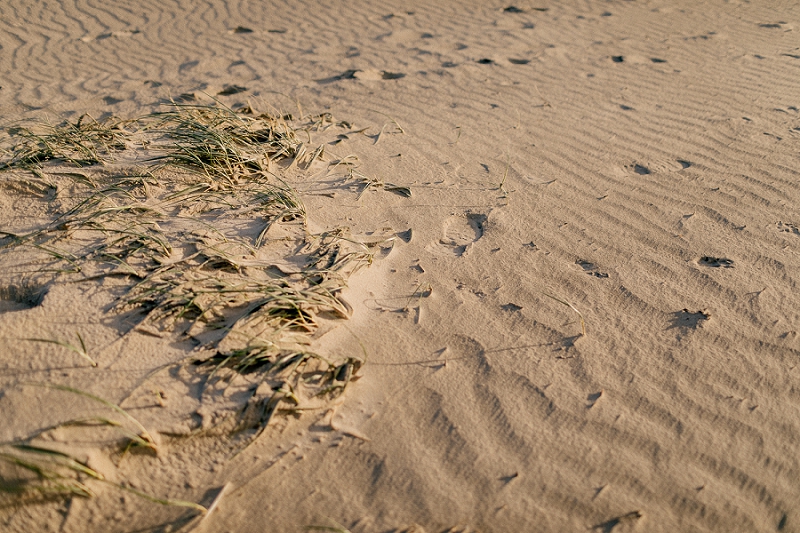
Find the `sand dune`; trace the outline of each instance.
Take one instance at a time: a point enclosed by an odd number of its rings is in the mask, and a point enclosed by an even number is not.
[[[362,174],[412,189],[410,198],[383,190],[334,191],[310,179],[294,181],[315,228],[348,226],[354,234],[403,233],[392,251],[352,277],[343,298],[354,308],[353,317],[315,339],[314,349],[331,357],[368,354],[360,379],[326,409],[278,419],[246,450],[232,458],[231,436],[176,439],[234,400],[221,397],[201,400],[189,370],[151,373],[194,354],[192,339],[149,337],[106,311],[117,295],[103,283],[54,284],[38,305],[31,305],[9,273],[0,277],[0,404],[2,441],[26,438],[39,429],[79,415],[84,403],[22,384],[43,381],[80,387],[124,406],[162,438],[160,456],[134,455],[112,464],[98,448],[62,441],[140,491],[207,504],[228,484],[214,512],[203,520],[99,485],[96,497],[7,505],[0,509],[0,530],[15,531],[289,531],[337,523],[351,531],[800,531],[797,444],[800,440],[800,290],[800,221],[797,156],[800,139],[800,10],[790,2],[532,2],[348,3],[151,0],[107,3],[85,0],[39,3],[10,0],[0,4],[0,109],[5,127],[21,120],[143,115],[170,101],[270,106],[297,115],[328,112],[358,129],[326,148],[334,155],[358,154]],[[34,225],[48,214],[5,186],[0,194],[0,230]],[[45,335],[72,340],[81,331],[100,366],[93,368],[56,346],[18,340]],[[167,408],[154,407],[152,390],[167,391]]]

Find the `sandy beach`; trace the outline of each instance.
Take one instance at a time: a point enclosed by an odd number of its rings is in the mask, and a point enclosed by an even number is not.
[[[800,334],[800,5],[784,1],[552,0],[508,2],[348,2],[209,0],[4,2],[0,6],[0,530],[11,532],[486,532],[800,532]],[[281,133],[275,149],[210,173],[179,162],[168,144],[187,128],[175,109],[230,133],[240,125],[255,145]],[[64,131],[98,124],[103,150],[97,162],[19,155],[30,131]],[[101,219],[123,234],[131,261],[112,245]],[[263,298],[277,286],[283,293],[274,313]],[[176,311],[175,286],[193,295]],[[236,366],[242,353],[258,362]]]

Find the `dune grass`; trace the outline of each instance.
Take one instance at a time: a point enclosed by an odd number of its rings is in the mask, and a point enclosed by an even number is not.
[[[0,462],[5,465],[0,476],[0,492],[22,496],[37,495],[44,498],[62,496],[96,497],[96,493],[90,486],[95,483],[102,483],[133,494],[148,501],[162,505],[190,508],[201,513],[207,512],[204,506],[188,501],[157,497],[124,484],[111,481],[103,474],[69,453],[54,449],[45,436],[57,429],[78,426],[99,428],[103,426],[117,428],[126,439],[123,448],[126,452],[132,444],[156,450],[155,442],[143,425],[126,411],[114,403],[82,390],[71,387],[50,384],[30,383],[31,386],[38,386],[69,393],[86,398],[113,411],[123,422],[102,417],[90,417],[67,421],[38,431],[25,440],[0,443]],[[133,426],[133,432],[125,426]]]
[[[74,122],[65,121],[57,125],[52,125],[48,123],[38,124],[36,130],[21,126],[12,128],[8,131],[15,137],[15,142],[10,150],[5,150],[8,155],[4,161],[0,162],[0,170],[12,168],[34,168],[45,161],[60,160],[79,167],[101,164],[113,158],[114,153],[126,148],[125,140],[128,135],[125,129],[127,122],[116,119],[98,121],[88,115],[83,115]]]
[[[353,273],[370,264],[381,242],[363,243],[341,227],[318,233],[309,232],[304,202],[286,180],[325,163],[325,146],[311,147],[309,131],[351,125],[323,116],[297,118],[256,112],[249,106],[237,112],[220,105],[171,104],[166,110],[131,120],[82,118],[55,126],[45,124],[12,128],[0,151],[0,168],[36,201],[45,202],[54,214],[50,222],[30,230],[0,232],[0,252],[15,268],[5,274],[42,287],[55,283],[96,280],[113,276],[127,283],[112,310],[158,334],[195,338],[215,354],[193,366],[209,374],[208,383],[222,382],[238,375],[269,384],[267,397],[252,398],[241,412],[258,410],[259,433],[283,403],[293,408],[305,400],[342,394],[362,360],[351,356],[331,361],[312,352],[309,345],[323,315],[327,319],[347,318],[352,310],[339,296]],[[408,189],[350,173],[351,178],[361,180],[360,191],[382,188],[408,197]],[[37,337],[31,340],[61,345],[96,365],[80,337],[79,344]],[[142,427],[133,432],[147,447],[155,444]],[[73,494],[84,489],[64,481]],[[342,164],[342,159],[328,163],[329,170]]]
[[[17,467],[16,472],[10,475],[6,474],[0,480],[0,492],[22,496],[37,494],[41,497],[75,496],[91,498],[96,496],[96,492],[91,488],[92,482],[105,484],[119,490],[131,493],[143,499],[160,505],[189,508],[202,513],[206,513],[206,508],[194,502],[179,499],[161,498],[119,483],[109,481],[104,475],[80,461],[72,455],[40,445],[21,443],[0,443],[0,461],[12,467]]]
[[[78,355],[88,361],[93,367],[97,367],[97,363],[89,354],[82,336],[78,333],[76,333],[80,346],[78,346],[67,341],[63,341],[55,339],[35,338],[25,338],[26,341],[39,342],[58,345]]]
[[[77,476],[81,474],[100,480],[104,479],[102,475],[67,454],[46,448],[22,443],[14,443],[0,446],[0,460],[21,468],[37,477],[25,479],[22,475],[14,479],[4,475],[0,490],[4,492],[21,493],[33,491],[44,494],[53,493],[90,497],[94,496],[94,492]]]

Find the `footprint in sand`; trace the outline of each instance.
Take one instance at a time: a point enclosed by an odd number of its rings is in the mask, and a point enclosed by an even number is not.
[[[597,266],[591,262],[579,259],[576,262],[577,265],[581,267],[586,274],[599,278],[608,278],[609,276],[606,272],[601,272]]]
[[[624,166],[625,171],[639,175],[647,175],[657,173],[669,173],[684,170],[692,166],[691,162],[681,159],[658,159],[650,161],[636,161]]]
[[[726,258],[720,258],[709,256],[703,256],[698,260],[698,264],[702,266],[717,268],[721,267],[726,268],[733,268],[734,264],[734,261]]]
[[[227,96],[228,95],[232,95],[247,91],[248,89],[245,87],[233,84],[235,85],[225,85],[222,90],[217,93],[217,95]]]
[[[798,225],[791,223],[786,223],[781,221],[777,223],[776,227],[779,232],[785,233],[792,234],[796,236],[800,236],[800,228]]]
[[[444,234],[442,239],[438,243],[447,250],[457,256],[463,256],[470,245],[480,239],[483,235],[487,216],[483,214],[469,213],[461,216],[456,215],[448,218],[444,224]]]
[[[686,329],[699,329],[710,317],[710,313],[706,310],[701,310],[693,312],[685,308],[680,311],[672,312],[672,321],[671,328]]]

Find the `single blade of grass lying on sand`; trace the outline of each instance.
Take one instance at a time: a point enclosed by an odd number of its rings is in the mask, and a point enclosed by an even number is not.
[[[331,518],[327,520],[333,525],[309,525],[305,527],[306,530],[313,531],[325,531],[335,533],[350,533],[349,529],[333,520]]]
[[[85,343],[80,333],[76,333],[77,336],[80,343],[80,347],[65,341],[61,341],[54,339],[32,338],[28,338],[22,339],[27,341],[49,343],[61,346],[77,354],[90,362],[93,367],[97,367],[97,363],[89,355]]]
[[[580,311],[567,301],[551,295],[547,293],[542,293],[547,297],[552,299],[557,302],[569,307],[579,316],[581,327],[581,335],[586,337],[586,329],[584,317]]]
[[[162,505],[180,507],[185,507],[193,509],[203,514],[207,512],[207,509],[203,506],[194,502],[184,500],[174,499],[158,498],[128,486],[104,481],[120,489],[131,493],[148,501]]]
[[[111,409],[122,416],[138,429],[138,433],[136,443],[143,446],[151,449],[157,451],[155,440],[139,421],[116,404],[85,391],[64,385],[41,383],[28,383],[28,385],[49,388],[67,392],[81,396],[90,399]]]

